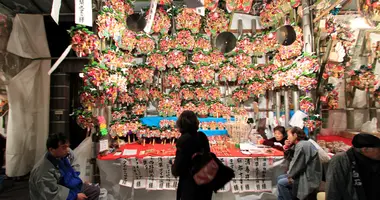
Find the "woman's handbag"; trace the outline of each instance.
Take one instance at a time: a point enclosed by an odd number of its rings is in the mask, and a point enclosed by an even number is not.
[[[226,166],[217,158],[215,154],[211,152],[205,153],[204,154],[202,149],[202,153],[195,153],[192,158],[193,163],[191,172],[194,180],[197,185],[205,185],[211,189],[215,192],[224,187],[224,185],[231,181],[235,176],[234,171],[230,168]]]

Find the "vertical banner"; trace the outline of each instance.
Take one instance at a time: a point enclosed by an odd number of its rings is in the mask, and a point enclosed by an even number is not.
[[[119,183],[120,185],[128,187],[132,187],[133,181],[132,183],[132,179],[133,179],[131,175],[132,175],[130,169],[131,171],[130,166],[133,164],[129,162],[131,161],[127,159],[123,159],[119,162],[121,162],[122,176],[122,178]]]
[[[56,23],[59,24],[59,17],[61,5],[61,0],[53,0],[53,2],[51,12],[51,16]]]
[[[150,33],[154,20],[155,15],[157,7],[158,0],[151,0],[151,2],[149,10],[149,14],[147,18],[147,23],[144,29],[144,32],[149,33]]]
[[[158,173],[158,186],[157,190],[163,190],[164,188],[164,166],[163,159],[162,157],[158,157],[157,161],[158,171],[157,169]]]
[[[155,175],[154,169],[156,164],[155,161],[155,159],[151,157],[147,157],[143,159],[144,165],[145,167],[146,165],[148,179],[147,181],[147,185],[146,189],[149,190],[156,190],[157,188],[157,184],[155,180],[154,181]]]
[[[144,167],[143,162],[141,159],[135,158],[130,158],[130,162],[132,163],[132,169],[134,177],[134,181],[133,185],[135,189],[145,189],[146,187],[146,179],[144,179],[144,174],[145,170]]]
[[[172,175],[171,170],[171,164],[169,163],[170,159],[173,159],[173,157],[164,157],[163,159],[163,163],[165,167],[164,168],[164,188],[162,189],[167,190],[174,190],[177,188],[173,188],[171,182],[171,181],[175,179]]]
[[[222,192],[226,192],[230,191],[231,187],[231,182],[227,183],[227,184],[223,186],[224,187],[220,189],[216,192],[220,193]],[[219,158],[220,161],[225,165],[227,165],[227,159],[225,158]]]
[[[92,27],[93,21],[92,4],[92,0],[75,0],[75,23],[78,24]]]

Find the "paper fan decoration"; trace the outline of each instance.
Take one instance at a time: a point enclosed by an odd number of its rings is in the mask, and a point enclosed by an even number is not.
[[[159,71],[164,71],[166,70],[167,60],[166,56],[161,53],[156,52],[149,55],[147,59],[147,64],[153,67]]]
[[[124,20],[121,19],[117,20],[117,15],[113,9],[111,8],[103,7],[102,12],[101,10],[99,14],[96,22],[98,26],[98,34],[101,39],[105,38],[107,39],[116,37],[121,36],[121,32],[125,29]]]
[[[96,97],[95,93],[90,91],[83,91],[85,92],[81,92],[79,96],[80,101],[81,105],[85,108],[89,108],[97,106],[96,105],[97,100]]]
[[[251,56],[253,56],[255,53],[255,45],[256,45],[252,40],[251,36],[245,35],[242,37],[237,41],[235,50],[238,51],[242,51],[247,54]]]
[[[75,26],[77,27],[72,27],[70,31],[72,49],[75,51],[77,56],[80,57],[85,57],[91,54],[97,50],[99,46],[99,38],[94,33],[90,31],[86,28],[81,26]]]
[[[160,39],[158,45],[159,46],[159,50],[163,52],[167,52],[175,47],[175,43],[173,38],[170,36],[165,36],[161,38]]]
[[[105,90],[104,96],[105,94],[104,98],[105,96],[105,102],[107,105],[111,105],[115,103],[117,96],[118,92],[117,94],[117,87],[113,86],[107,86],[103,89]]]
[[[220,87],[215,87],[217,86],[208,88],[207,92],[208,91],[207,101],[208,100],[212,100],[210,101],[219,100],[222,96],[221,92],[219,88]]]
[[[158,5],[171,5],[173,2],[173,0],[159,0],[158,3]]]
[[[304,96],[306,97],[300,97],[300,110],[304,111],[305,113],[309,113],[313,112],[315,108],[313,102],[312,98],[308,97]]]
[[[163,95],[159,88],[155,87],[153,88],[151,88],[149,92],[150,96],[150,100],[154,101],[158,101],[162,99]]]
[[[120,48],[127,51],[132,52],[132,51],[135,47],[137,43],[136,34],[136,33],[130,30],[126,29],[125,28],[119,41],[116,41],[116,45]]]
[[[187,8],[183,8],[180,12],[176,18],[176,28],[177,30],[186,29],[190,30],[193,33],[199,33],[201,26],[201,17],[200,15],[196,13],[195,9]]]
[[[193,50],[195,43],[195,39],[193,35],[192,35],[190,31],[186,30],[182,30],[177,33],[175,43],[175,48],[182,50]]]
[[[195,96],[193,91],[188,87],[181,89],[180,94],[183,100],[191,100],[195,99]]]
[[[209,52],[213,50],[212,49],[210,38],[209,36],[201,34],[198,34],[196,37],[195,45],[194,50],[195,51]]]
[[[197,82],[204,84],[208,84],[212,83],[215,79],[215,72],[212,67],[206,66],[202,66],[198,68],[195,73],[196,73],[195,78]]]
[[[218,35],[220,33],[228,31],[229,23],[229,15],[225,13],[222,9],[217,8],[215,11],[208,13],[207,17],[206,18],[205,26],[204,30],[208,36],[209,35],[215,36]]]
[[[98,87],[102,85],[104,81],[108,79],[109,74],[107,70],[95,67],[86,67],[84,71],[84,78],[83,76],[84,84],[85,86],[92,85]]]
[[[233,82],[237,80],[237,78],[239,71],[236,67],[228,63],[223,66],[222,67],[220,71],[219,76],[218,78],[220,82]]]
[[[265,84],[257,82],[252,82],[254,83],[249,84],[247,88],[248,92],[248,95],[251,97],[257,97],[261,95],[264,95],[265,94],[267,89]]]
[[[218,118],[223,116],[227,113],[228,113],[229,108],[228,108],[222,104],[220,103],[215,103],[210,106],[210,110],[209,111],[211,116],[215,117],[219,117]]]
[[[132,113],[137,116],[141,116],[144,115],[147,109],[147,106],[142,104],[137,104],[133,106],[132,109]]]
[[[156,11],[152,27],[151,29],[151,33],[159,33],[164,35],[168,34],[169,31],[171,26],[171,22],[170,18],[168,14],[164,9],[163,7],[158,7]],[[149,15],[149,9],[146,14],[146,20],[148,20],[147,18]]]
[[[207,10],[214,11],[216,10],[218,6],[219,0],[204,0],[204,6]]]
[[[226,0],[226,5],[227,11],[231,13],[231,12],[236,11],[241,11],[245,13],[249,13],[249,10],[250,12],[252,6],[253,0]]]
[[[188,103],[183,106],[183,110],[189,110],[195,112],[197,111],[197,109],[196,105],[191,102]]]
[[[318,83],[316,78],[310,77],[302,76],[298,78],[297,84],[299,89],[307,92],[313,90],[311,89],[315,89],[317,87],[317,83]]]
[[[231,57],[230,60],[233,64],[239,68],[247,67],[248,66],[252,64],[252,58],[248,55],[244,53],[237,53],[237,54]]]
[[[131,82],[131,83],[148,84],[149,84],[153,83],[154,71],[153,69],[146,67],[137,67],[134,71],[133,81],[132,79]]]
[[[199,103],[196,109],[196,113],[200,116],[202,116],[207,117],[207,116],[209,113],[209,106],[204,102],[200,102],[202,103]]]
[[[108,0],[103,2],[106,4],[104,5],[111,8],[123,18],[126,18],[126,15],[132,15],[134,12],[133,4],[131,1],[127,0]]]
[[[219,68],[220,64],[221,66],[223,62],[227,60],[226,59],[223,53],[222,53],[218,51],[214,51],[210,53],[209,58],[210,62],[210,66],[212,66],[216,69]]]
[[[182,68],[180,71],[181,77],[181,81],[184,83],[195,83],[195,70],[191,67],[188,65],[187,65],[183,67]]]
[[[153,38],[147,35],[143,34],[144,35],[138,35],[137,37],[138,41],[136,47],[136,49],[138,54],[147,54],[152,53],[155,48],[155,42]]]
[[[194,92],[195,96],[196,99],[200,101],[202,101],[206,100],[208,95],[208,90],[207,92],[206,88],[200,87],[201,88],[196,88]]]
[[[168,68],[178,68],[186,62],[186,58],[185,54],[181,51],[177,50],[172,50],[166,55],[167,63]]]
[[[79,126],[83,129],[87,129],[88,130],[94,127],[94,122],[92,114],[92,112],[90,111],[83,110],[83,108],[81,109],[75,110],[74,113],[76,117],[76,121]]]
[[[126,92],[122,92],[118,94],[118,97],[117,102],[123,104],[130,105],[134,103],[134,100],[132,96],[131,96]]]
[[[160,101],[157,109],[159,113],[159,116],[167,117],[176,116],[178,107],[180,107],[178,101],[171,99],[170,99],[167,98]]]
[[[246,89],[244,88],[239,88],[235,89],[232,93],[232,99],[237,103],[241,103],[247,101],[249,99],[249,95]]]
[[[199,52],[195,52],[192,57],[192,63],[197,64],[204,64],[202,65],[210,64],[211,61],[210,56],[205,53],[201,51],[197,51]]]
[[[164,83],[166,84],[164,84],[166,88],[179,88],[181,85],[181,78],[180,78],[178,73],[177,73],[171,72],[173,73],[169,73],[166,78],[165,82]]]

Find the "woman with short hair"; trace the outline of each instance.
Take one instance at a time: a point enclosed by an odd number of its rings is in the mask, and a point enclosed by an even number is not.
[[[172,173],[175,177],[179,177],[179,182],[177,190],[177,200],[211,200],[212,196],[212,190],[204,186],[200,186],[196,184],[191,173],[192,163],[192,157],[194,154],[199,152],[208,153],[210,152],[210,148],[208,139],[206,135],[202,132],[198,132],[199,126],[199,122],[194,112],[190,111],[184,111],[179,117],[176,123],[177,128],[181,134],[181,135],[176,144],[176,156],[174,162],[172,166]]]

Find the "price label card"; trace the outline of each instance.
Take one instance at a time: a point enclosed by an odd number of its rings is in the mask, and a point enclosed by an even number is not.
[[[119,183],[119,185],[127,187],[132,187],[132,181],[120,180]]]
[[[99,143],[100,145],[99,152],[101,152],[105,151],[109,149],[108,146],[108,140],[106,139],[102,140],[100,140]]]

